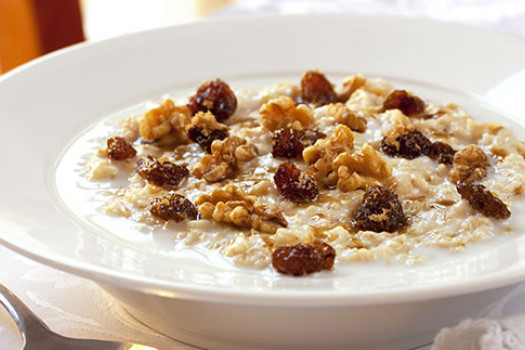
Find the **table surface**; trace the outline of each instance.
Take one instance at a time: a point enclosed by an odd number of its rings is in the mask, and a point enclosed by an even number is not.
[[[30,260],[5,248],[0,247],[0,275],[0,281],[21,299],[54,330],[66,336],[119,340],[142,343],[162,349],[189,350],[194,348],[163,336],[143,325],[133,318],[117,303],[93,282],[50,268]],[[346,1],[261,0],[257,1],[240,1],[211,16],[240,15],[251,13],[299,13],[348,11],[362,13],[392,14],[460,22],[500,29],[519,34],[525,35],[525,0],[503,0],[499,1],[481,0],[423,0],[419,1],[401,0],[366,0]],[[525,282],[495,307],[487,317],[499,317],[515,313],[525,313]],[[3,349],[21,349],[22,342],[15,325],[6,311],[0,308],[0,343]],[[427,346],[420,349],[431,349]]]

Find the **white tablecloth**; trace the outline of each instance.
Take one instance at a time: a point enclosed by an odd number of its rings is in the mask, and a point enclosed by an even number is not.
[[[53,329],[64,335],[140,342],[163,349],[172,349],[179,350],[195,348],[164,337],[144,326],[135,320],[94,283],[47,267],[27,259],[7,249],[0,247],[0,281],[16,294]],[[347,1],[252,0],[239,2],[211,16],[238,15],[255,12],[262,13],[291,13],[336,12],[348,11],[362,13],[395,14],[461,22],[495,28],[519,34],[525,35],[525,0],[435,0],[431,1],[419,0],[363,0]],[[498,317],[525,312],[525,284],[522,284],[510,295],[499,303],[488,317]],[[0,349],[21,349],[22,343],[14,323],[5,311],[0,308]]]

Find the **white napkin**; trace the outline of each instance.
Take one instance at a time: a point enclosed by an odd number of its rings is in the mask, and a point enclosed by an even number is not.
[[[525,349],[525,314],[521,314],[501,319],[467,319],[461,322],[455,327],[442,329],[436,336],[432,350],[521,350]]]

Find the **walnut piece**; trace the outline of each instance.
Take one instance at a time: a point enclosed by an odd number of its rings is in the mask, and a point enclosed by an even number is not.
[[[304,149],[303,152],[303,158],[309,166],[309,170],[317,181],[329,187],[334,186],[337,182],[337,174],[333,168],[333,160],[340,154],[344,152],[351,152],[353,149],[353,142],[354,140],[352,132],[346,125],[338,125],[336,128],[335,133],[333,137],[321,139],[317,140],[315,144]]]
[[[384,136],[385,143],[390,146],[394,146],[399,151],[400,145],[397,139],[402,135],[415,129],[415,128],[410,121],[410,119],[406,116],[398,109],[395,109],[384,112],[390,114],[391,124],[392,122],[392,127]]]
[[[188,141],[185,128],[191,119],[191,110],[186,106],[176,106],[172,100],[166,99],[162,104],[144,113],[139,120],[139,130],[142,140],[149,142],[159,142],[164,144],[171,143],[181,144]]]
[[[217,189],[206,195],[201,195],[195,202],[201,215],[201,219],[209,219],[219,223],[228,223],[237,226],[247,228],[266,233],[274,234],[278,228],[287,227],[287,222],[280,212],[278,208],[273,206],[264,206],[258,203],[255,196],[247,196],[242,190],[233,184],[229,184],[222,188]]]
[[[236,176],[240,163],[249,161],[257,156],[257,151],[254,145],[248,144],[246,140],[236,136],[232,136],[222,140],[215,140],[211,146],[211,154],[204,155],[201,159],[199,163],[195,165],[192,171],[197,178],[203,178],[209,183],[213,183],[221,181],[227,178],[233,178]]]
[[[489,160],[486,154],[479,146],[471,144],[456,153],[453,162],[453,167],[449,173],[451,181],[455,183],[462,181],[467,181],[469,182],[478,181],[484,178],[490,165]]]
[[[366,129],[367,123],[366,119],[357,115],[353,112],[344,104],[339,103],[327,105],[326,114],[335,118],[336,122],[343,124],[349,127],[353,131],[363,133]]]
[[[380,153],[374,149],[370,144],[365,143],[362,148],[360,153],[341,153],[333,162],[333,168],[337,173],[337,188],[345,192],[352,191],[358,189],[364,189],[372,185],[381,185],[380,180],[387,178],[391,175],[392,170]]]
[[[211,152],[211,145],[214,140],[222,140],[228,136],[228,127],[224,124],[218,122],[212,113],[208,111],[209,112],[199,112],[192,118],[190,123],[186,125],[186,129],[189,139],[197,143],[209,153]]]
[[[282,96],[278,98],[273,99],[262,105],[259,111],[260,122],[265,128],[272,131],[288,127],[296,129],[309,128],[313,126],[315,122],[312,110],[307,106],[303,104],[300,104],[296,106],[293,99],[287,96]]]
[[[342,89],[339,95],[340,96],[340,100],[345,102],[351,97],[352,93],[358,89],[363,87],[366,84],[367,80],[361,75],[354,75],[346,78],[344,80],[342,84]]]

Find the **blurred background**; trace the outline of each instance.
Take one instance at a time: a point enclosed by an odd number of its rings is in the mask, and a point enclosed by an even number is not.
[[[320,12],[354,12],[429,18],[494,28],[525,36],[525,0],[0,0],[0,74],[41,55],[84,40],[96,41],[128,33],[171,25],[185,23],[208,17],[269,13],[290,14]]]

